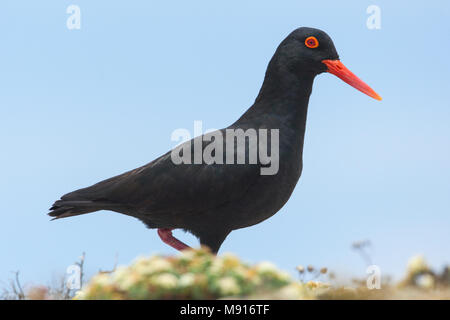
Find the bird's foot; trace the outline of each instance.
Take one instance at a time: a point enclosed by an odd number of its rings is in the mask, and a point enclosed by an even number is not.
[[[159,236],[163,242],[176,249],[180,251],[187,249],[190,249],[190,247],[181,241],[177,239],[172,235],[172,230],[174,229],[169,229],[161,228],[157,230]]]

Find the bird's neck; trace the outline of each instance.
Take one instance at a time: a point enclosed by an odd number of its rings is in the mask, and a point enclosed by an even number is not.
[[[295,73],[286,70],[286,66],[280,63],[274,57],[269,64],[263,84],[257,97],[254,104],[247,110],[235,124],[246,124],[251,123],[264,126],[270,126],[273,128],[286,128],[294,130],[296,135],[303,140],[306,123],[308,105],[315,74],[301,70]]]

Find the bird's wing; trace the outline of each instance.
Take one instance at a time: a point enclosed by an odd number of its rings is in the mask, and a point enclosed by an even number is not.
[[[162,213],[166,212],[171,214],[191,212],[195,213],[213,209],[242,198],[249,189],[257,180],[260,176],[260,166],[256,164],[204,164],[182,164],[176,165],[172,160],[170,151],[146,165],[123,174],[98,183],[90,187],[78,190],[63,197],[67,200],[79,198],[105,202],[142,211],[143,214],[150,214],[154,212]],[[203,139],[198,137],[186,143],[191,145],[193,150],[194,140]],[[202,150],[210,143],[202,141]],[[223,147],[224,159],[226,159],[226,147]],[[240,151],[234,147],[235,154]],[[248,153],[247,147],[244,152]]]
[[[152,211],[167,211],[172,213],[181,212],[199,212],[216,208],[228,202],[233,202],[244,196],[247,191],[260,175],[260,169],[258,165],[240,164],[197,164],[173,164],[170,151],[149,164],[134,171],[125,177],[123,181],[118,183],[111,193],[112,198],[117,199],[132,206],[137,205],[143,208],[148,208]],[[224,157],[226,157],[226,152],[224,147]],[[203,148],[207,145],[203,142]]]

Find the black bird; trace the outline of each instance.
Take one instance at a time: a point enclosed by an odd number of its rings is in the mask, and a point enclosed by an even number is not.
[[[213,252],[217,252],[228,234],[236,229],[252,226],[272,216],[288,201],[302,173],[302,157],[308,104],[315,76],[324,72],[332,73],[362,92],[380,101],[379,95],[347,69],[341,62],[331,38],[324,32],[317,29],[303,27],[295,30],[282,41],[269,63],[262,86],[254,103],[237,121],[227,128],[195,138],[177,147],[146,165],[82,189],[66,194],[54,203],[49,214],[57,219],[103,210],[110,210],[138,218],[150,228],[157,228],[159,235],[164,242],[179,250],[189,247],[172,236],[172,230],[180,228],[190,232],[199,238],[201,244],[209,247]],[[202,154],[219,135],[226,136],[228,130],[244,130],[244,148],[238,142],[228,150],[226,141],[217,141],[216,147],[210,154],[215,157],[215,161],[196,161],[196,151]],[[279,164],[271,164],[261,157],[262,146],[258,143],[256,149],[258,156],[256,162],[251,160],[254,149],[250,148],[251,131],[263,132],[259,129],[267,129],[266,140],[259,136],[259,142],[266,142],[267,155],[271,156],[274,163],[277,158]],[[227,159],[227,153],[230,159],[244,159],[244,164],[231,164]],[[182,163],[174,162],[173,154],[184,159]],[[264,168],[269,170],[270,165],[273,171],[263,175]],[[194,150],[193,154],[186,154],[190,150]],[[219,153],[222,145],[223,154]]]

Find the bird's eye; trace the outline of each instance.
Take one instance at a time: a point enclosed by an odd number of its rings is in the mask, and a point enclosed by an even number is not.
[[[317,48],[319,46],[319,42],[318,41],[314,36],[311,36],[307,38],[306,37],[305,44],[308,48]]]

